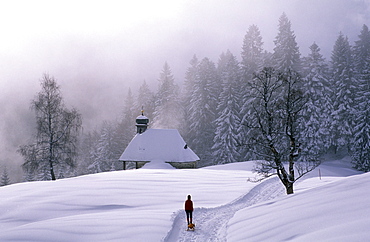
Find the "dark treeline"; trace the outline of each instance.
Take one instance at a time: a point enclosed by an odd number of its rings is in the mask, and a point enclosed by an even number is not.
[[[300,155],[299,159],[305,161],[316,161],[321,159],[324,154],[342,152],[352,156],[354,168],[364,171],[370,171],[370,32],[366,25],[360,30],[357,41],[351,46],[346,36],[341,32],[333,46],[331,58],[327,60],[321,55],[319,46],[315,43],[311,44],[308,56],[302,57],[289,20],[283,13],[279,20],[278,33],[274,41],[275,46],[272,53],[263,49],[263,41],[257,26],[253,25],[248,28],[243,41],[240,60],[229,51],[223,52],[216,63],[206,57],[200,60],[195,54],[188,64],[183,87],[178,86],[172,73],[169,64],[165,63],[158,79],[159,86],[156,91],[151,90],[144,80],[136,94],[129,89],[122,106],[121,115],[114,120],[105,121],[96,130],[80,135],[75,168],[67,173],[63,167],[55,166],[55,176],[61,177],[123,169],[121,164],[117,160],[135,134],[135,120],[143,108],[146,116],[150,118],[151,128],[173,128],[178,129],[188,144],[200,158],[199,166],[203,166],[265,158],[263,147],[254,144],[258,137],[253,126],[256,113],[262,113],[255,104],[255,95],[253,87],[254,80],[268,70],[278,76],[294,73],[300,77],[300,91],[305,102],[296,119],[298,134]],[[279,103],[279,95],[270,96],[272,103]],[[279,117],[279,109],[276,110],[271,118]],[[34,176],[27,175],[27,180],[38,179]]]

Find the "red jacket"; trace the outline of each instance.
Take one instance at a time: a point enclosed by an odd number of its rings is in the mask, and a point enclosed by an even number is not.
[[[186,200],[185,203],[185,210],[188,211],[193,211],[193,202],[190,200]]]

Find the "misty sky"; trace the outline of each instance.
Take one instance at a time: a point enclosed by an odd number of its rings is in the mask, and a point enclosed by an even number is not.
[[[144,80],[156,91],[157,81],[165,60],[170,65],[177,83],[181,84],[188,64],[194,53],[201,59],[207,56],[216,63],[220,54],[228,49],[239,58],[244,36],[249,26],[255,24],[260,28],[265,50],[272,51],[277,33],[278,19],[284,11],[291,22],[302,56],[307,55],[309,46],[314,42],[318,44],[325,57],[329,60],[334,43],[340,32],[347,35],[352,45],[357,38],[364,23],[370,26],[370,0],[225,0],[217,1],[203,0],[109,1],[10,1],[0,1],[0,108],[0,173],[5,163],[11,171],[17,170],[22,161],[15,151],[18,146],[26,143],[34,131],[34,118],[29,108],[30,102],[40,89],[39,82],[44,72],[54,76],[60,85],[65,100],[69,107],[74,106],[83,114],[84,125],[90,128],[100,124],[102,119],[114,119],[117,115],[130,86],[134,93]]]

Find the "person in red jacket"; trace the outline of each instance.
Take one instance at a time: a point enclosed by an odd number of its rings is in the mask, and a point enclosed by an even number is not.
[[[191,199],[191,195],[189,195],[188,194],[187,199],[185,202],[185,210],[187,218],[188,225],[191,224],[192,224],[192,217],[193,207],[193,203]]]

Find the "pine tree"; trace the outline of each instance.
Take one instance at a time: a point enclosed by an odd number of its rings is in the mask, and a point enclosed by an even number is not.
[[[241,107],[240,116],[243,121],[240,122],[244,123],[251,115],[251,103],[252,99],[249,86],[253,78],[255,73],[259,72],[262,68],[265,54],[264,55],[262,46],[263,44],[259,29],[256,25],[251,25],[248,30],[244,38],[241,55],[242,59],[241,64],[242,81],[240,90],[241,92],[240,103]],[[244,144],[241,148],[240,152],[245,159],[251,160],[255,158],[254,152],[250,149],[248,149]],[[247,138],[250,134],[251,130],[245,125],[241,125],[242,129],[239,136],[240,140],[240,143],[244,143]]]
[[[139,113],[139,110],[135,110],[135,104],[134,97],[132,93],[131,88],[129,88],[127,95],[124,101],[124,104],[122,114],[122,120],[124,120],[129,123],[126,124],[132,123],[130,124],[134,125],[135,123],[135,114]]]
[[[174,78],[171,70],[169,66],[166,62],[160,75],[159,82],[160,82],[158,91],[156,96],[155,109],[153,116],[153,127],[160,128],[171,128],[176,129],[180,128],[180,124],[182,117],[182,112],[180,104],[179,92],[179,88],[174,82]]]
[[[30,172],[26,172],[24,175],[23,180],[24,182],[28,182],[35,181],[34,174],[33,174]]]
[[[197,78],[194,84],[194,89],[191,98],[191,105],[189,109],[189,120],[191,125],[189,130],[190,136],[188,142],[197,155],[201,158],[200,167],[212,163],[211,148],[213,143],[215,128],[216,111],[217,107],[220,85],[216,69],[215,64],[207,58],[204,58],[199,64]]]
[[[242,59],[241,64],[242,73],[252,79],[252,74],[258,72],[262,68],[263,46],[262,38],[259,29],[256,25],[251,25],[248,30],[244,38],[241,55]]]
[[[342,33],[340,33],[335,43],[331,57],[332,67],[331,73],[332,77],[331,83],[334,88],[333,96],[331,97],[333,101],[333,120],[331,133],[333,134],[332,143],[337,149],[344,147],[349,148],[353,125],[353,119],[354,95],[356,82],[354,76],[352,61],[351,50],[347,37],[344,37]]]
[[[115,129],[113,124],[107,121],[104,121],[101,128],[100,137],[95,146],[95,151],[92,158],[93,163],[88,167],[91,172],[94,173],[109,171],[111,170],[112,164],[118,160],[117,152],[115,150],[116,145],[114,139]]]
[[[300,55],[299,48],[295,39],[295,35],[291,28],[291,23],[284,12],[279,19],[279,23],[278,34],[274,41],[275,44],[273,56],[273,61],[275,69],[283,73],[286,73],[290,71],[300,72],[301,70]]]
[[[353,135],[354,135],[353,140],[352,156],[353,158],[354,168],[358,169],[358,170],[367,172],[370,171],[370,101],[369,103],[370,97],[370,89],[368,83],[365,88],[364,96],[357,98],[360,100],[356,100],[358,103],[356,109],[356,116]]]
[[[10,180],[8,172],[6,166],[5,168],[4,166],[3,171],[1,178],[1,182],[0,186],[3,186],[10,185]]]
[[[219,60],[218,67],[219,76],[222,83],[223,90],[222,90],[218,104],[217,111],[217,117],[215,121],[216,130],[215,131],[214,144],[212,148],[214,156],[218,164],[236,162],[241,160],[240,147],[241,121],[240,114],[241,86],[240,69],[236,57],[228,50],[226,54],[222,54]]]
[[[77,170],[77,175],[85,175],[90,173],[90,170],[87,168],[93,163],[93,159],[96,149],[96,145],[100,137],[100,136],[99,132],[95,129],[93,131],[83,134],[79,142],[79,154]]]
[[[317,159],[317,157],[325,152],[329,148],[330,142],[330,135],[329,130],[331,123],[330,117],[331,109],[331,104],[330,99],[331,91],[329,88],[328,66],[323,57],[320,53],[320,49],[316,43],[310,46],[311,51],[309,55],[305,60],[306,72],[307,73],[304,84],[305,97],[307,98],[307,103],[302,113],[303,118],[301,128],[302,154],[308,159]]]
[[[198,67],[199,63],[198,59],[195,54],[189,63],[190,65],[186,71],[184,85],[185,86],[183,90],[182,97],[182,104],[184,112],[182,127],[180,128],[180,132],[183,136],[186,141],[191,139],[190,129],[191,123],[189,116],[190,112],[189,112],[191,105],[191,98],[193,94],[196,80],[197,80],[198,71]]]
[[[368,69],[369,68],[370,44],[370,32],[367,26],[368,25],[363,25],[363,27],[359,36],[359,40],[355,41],[355,46],[354,44],[353,50],[354,60],[353,58],[354,65],[354,69],[357,76],[362,79],[366,78]]]
[[[189,63],[190,65],[187,70],[186,72],[184,86],[185,84],[185,94],[188,94],[184,96],[187,98],[186,105],[186,106],[190,106],[189,101],[191,94],[192,93],[194,89],[194,85],[197,79],[198,67],[199,63],[198,59],[195,54],[192,59],[191,59]]]
[[[359,36],[359,40],[355,42],[354,51],[353,50],[354,56],[355,74],[358,81],[357,89],[355,93],[354,117],[353,140],[353,146],[352,153],[354,168],[365,172],[370,171],[370,33],[368,28],[365,24]]]
[[[117,155],[121,154],[127,146],[135,134],[135,121],[136,117],[140,114],[141,106],[140,109],[135,105],[134,96],[133,97],[130,87],[127,94],[124,100],[121,117],[116,126],[114,127],[115,131],[114,138],[114,142],[117,146],[116,151]]]
[[[148,117],[149,118],[153,118],[153,115],[155,107],[155,98],[154,94],[150,89],[145,80],[142,85],[140,87],[138,91],[138,93],[135,104],[136,110],[140,110],[143,109],[144,113],[144,115]],[[134,112],[137,113],[137,112],[138,111]]]

